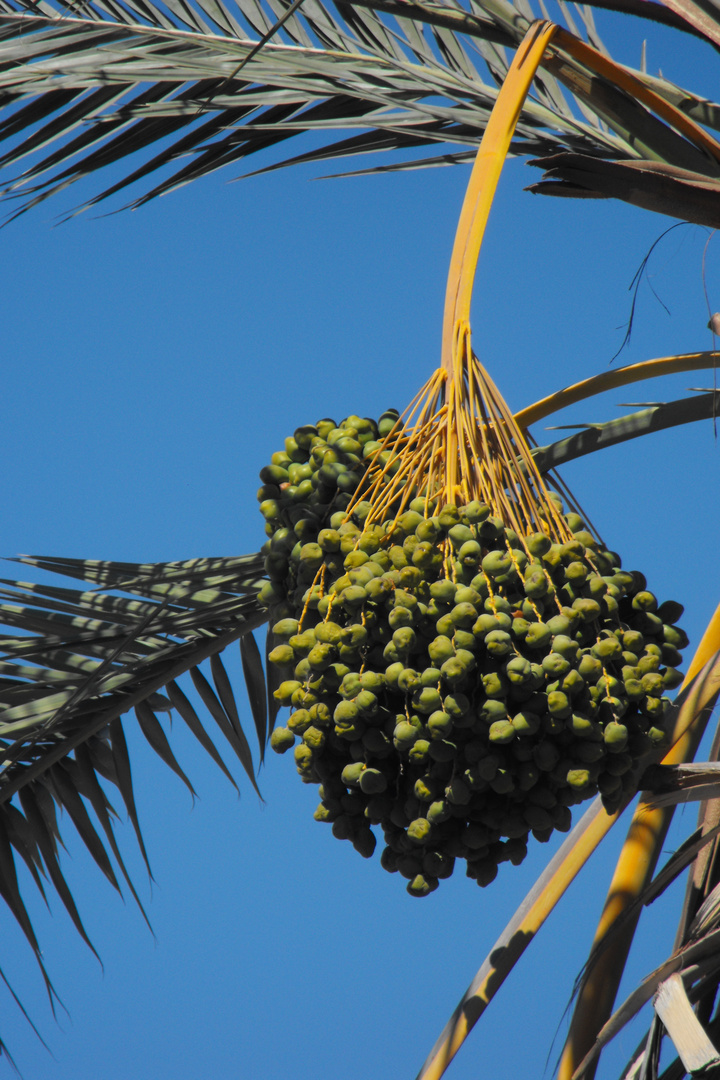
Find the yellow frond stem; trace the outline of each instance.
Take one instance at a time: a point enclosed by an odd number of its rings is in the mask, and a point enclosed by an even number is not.
[[[485,963],[463,998],[419,1074],[416,1080],[439,1080],[512,969],[569,886],[617,819],[620,812],[608,816],[597,800],[586,814],[591,820],[581,837],[557,867],[550,881],[531,901],[530,905],[520,920],[512,925],[512,933],[508,940],[503,936],[490,952],[491,959]]]
[[[518,913],[492,948],[486,960],[449,1021],[419,1074],[417,1080],[439,1080],[506,978],[569,886],[620,816],[622,809],[608,815],[597,798],[548,867],[549,874],[543,885],[532,890]],[[708,711],[720,692],[720,664],[716,661],[720,648],[720,606],[695,653],[699,663],[704,656],[705,661],[698,670],[694,660],[682,688],[688,692],[679,709],[671,750],[663,758],[663,764],[674,764],[691,756],[702,734],[697,718]],[[645,879],[649,876],[651,844],[656,844],[660,834],[657,819],[668,811],[645,811],[634,816],[628,848],[640,861],[640,869]],[[631,878],[632,864],[628,855],[629,872],[618,884],[617,899],[621,899],[622,889],[638,895],[638,883]],[[561,1070],[567,1067],[568,1059],[564,1057]],[[697,679],[704,668],[707,674]],[[595,1025],[598,1031],[604,1020]],[[628,895],[624,907],[631,901]]]
[[[563,52],[581,63],[649,108],[708,155],[716,164],[720,164],[720,145],[704,129],[622,66],[611,60],[567,31],[558,27],[552,50],[561,56]]]
[[[618,920],[636,900],[651,879],[673,816],[674,807],[652,809],[642,798],[635,812],[613,876],[593,944],[593,952],[604,950],[592,967],[579,995],[558,1075],[558,1080],[570,1080],[592,1046],[598,1033],[611,1014],[616,994],[640,914],[628,918],[625,927],[605,946],[605,942]],[[700,684],[682,710],[672,737],[672,746],[663,759],[663,764],[676,764],[692,760],[704,731],[705,723],[691,721],[700,718],[706,706],[707,689]],[[687,688],[695,677],[720,650],[720,605],[709,624],[691,662],[680,692]]]
[[[720,649],[720,604],[711,619],[693,657],[680,690],[685,688],[706,664]]]
[[[674,373],[712,368],[720,362],[720,352],[701,352],[649,360],[610,371],[606,371],[557,392],[516,413],[515,421],[523,431],[533,424],[570,405],[606,391],[640,381]]]

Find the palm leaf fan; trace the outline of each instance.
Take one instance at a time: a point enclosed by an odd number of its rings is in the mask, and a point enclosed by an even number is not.
[[[6,628],[0,640],[0,847],[0,892],[25,934],[42,969],[40,949],[18,885],[15,860],[21,858],[41,892],[52,885],[84,940],[90,944],[60,862],[62,810],[66,812],[97,865],[115,888],[120,889],[111,855],[139,905],[113,831],[114,810],[107,790],[115,788],[134,827],[143,856],[147,860],[133,792],[131,765],[121,716],[134,709],[138,725],[154,750],[192,791],[192,784],[175,758],[160,716],[174,709],[233,784],[232,777],[206,726],[175,679],[189,671],[201,700],[256,787],[252,754],[219,652],[239,640],[261,754],[267,737],[265,686],[260,656],[251,631],[267,619],[256,598],[264,579],[262,558],[253,555],[158,564],[136,564],[33,557],[16,560],[51,574],[86,581],[82,589],[10,580],[0,581],[0,616]],[[207,675],[199,668],[207,660]]]
[[[396,167],[420,167],[471,160],[509,65],[504,48],[517,46],[534,16],[525,0],[485,0],[470,12],[455,7],[398,0],[366,0],[329,7],[312,0],[287,5],[248,0],[238,5],[205,0],[192,4],[88,4],[80,8],[51,0],[2,0],[0,7],[0,105],[6,110],[0,129],[6,148],[0,163],[14,172],[2,187],[13,217],[107,166],[124,165],[120,178],[81,205],[92,206],[136,183],[151,183],[128,203],[133,206],[307,132],[325,136],[324,145],[268,165],[326,161],[369,152],[437,148],[439,152]],[[534,189],[548,195],[625,198],[654,209],[716,224],[714,201],[719,173],[717,160],[663,120],[642,96],[647,88],[685,117],[718,127],[719,107],[661,77],[631,71],[632,88],[592,63],[567,39],[559,38],[548,48],[531,97],[526,101],[513,140],[513,153],[535,154],[549,176]],[[717,18],[681,4],[675,12],[649,0],[613,0],[612,8],[690,33],[715,46],[720,39]],[[588,6],[575,13],[591,45],[603,49]],[[343,131],[340,140],[326,133]]]

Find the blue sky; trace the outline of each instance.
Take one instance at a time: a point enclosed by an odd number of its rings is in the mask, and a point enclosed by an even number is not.
[[[150,561],[251,552],[265,539],[255,495],[258,471],[295,427],[323,416],[378,415],[389,406],[403,408],[438,363],[445,276],[468,169],[459,168],[311,183],[317,172],[301,167],[229,184],[220,173],[134,212],[53,226],[55,215],[81,197],[74,191],[0,231],[4,381],[2,500],[5,510],[0,552]],[[156,935],[153,939],[134,906],[117,898],[67,828],[67,873],[104,970],[83,946],[57,901],[50,916],[26,889],[47,965],[69,1014],[52,1019],[37,970],[8,913],[2,912],[1,966],[53,1050],[48,1055],[4,993],[1,1030],[27,1080],[254,1080],[414,1076],[476,969],[555,846],[535,845],[523,867],[505,867],[486,891],[457,873],[425,902],[408,897],[402,883],[311,820],[317,791],[299,783],[291,761],[271,755],[260,775],[263,805],[239,775],[241,799],[177,724],[171,742],[200,795],[196,805],[127,721],[139,810],[155,878],[149,887],[128,825],[118,830]],[[544,199],[521,192],[536,172],[514,160],[505,169],[481,257],[473,309],[474,347],[514,409],[609,366],[629,315],[631,278],[651,244],[672,221],[624,205]],[[643,570],[657,596],[685,603],[684,625],[695,644],[720,599],[715,539],[720,525],[718,448],[710,422],[622,446],[568,465],[562,474],[624,565]],[[540,1077],[562,1043],[553,1041],[592,935],[623,829],[622,822],[558,908],[449,1071],[450,1079]],[[702,276],[704,230],[683,226],[660,243],[648,270],[669,315],[643,283],[632,340],[615,365],[712,347]],[[639,385],[575,407],[551,423],[597,421],[621,415],[616,403],[674,399],[691,386],[712,386],[712,372]],[[649,68],[709,94],[713,56],[684,41],[673,57],[667,38],[650,35]],[[628,975],[641,976],[670,949],[682,890],[675,889],[648,914]],[[720,308],[720,250],[710,241],[705,278],[713,311]],[[641,1032],[625,1034],[599,1075],[616,1075]],[[636,24],[620,58],[635,62],[644,29]],[[679,819],[669,849],[695,826],[691,809]]]

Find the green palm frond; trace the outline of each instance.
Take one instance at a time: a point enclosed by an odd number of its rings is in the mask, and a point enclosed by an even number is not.
[[[534,14],[522,0],[484,0],[468,10],[456,6],[398,0],[369,0],[328,8],[317,0],[307,0],[292,14],[282,0],[244,0],[236,5],[213,0],[165,4],[122,2],[66,4],[58,0],[0,0],[0,137],[6,148],[0,161],[9,176],[1,192],[19,204],[11,218],[103,167],[124,162],[122,177],[86,203],[90,206],[140,181],[145,188],[128,203],[132,206],[307,132],[321,137],[322,145],[278,163],[315,162],[380,151],[440,147],[442,154],[408,162],[400,167],[455,163],[476,148],[509,63],[505,48],[519,43]],[[718,177],[718,165],[627,94],[587,70],[583,64],[554,46],[528,100],[513,143],[513,152],[546,156],[562,152],[577,161],[600,158],[615,162],[650,159],[698,176]],[[710,127],[717,124],[720,108],[664,80],[635,73],[663,97]],[[621,0],[609,6],[712,39],[705,26],[648,0]],[[576,15],[590,43],[600,46],[589,7]],[[256,42],[274,29],[284,14],[288,17],[259,51]],[[573,194],[566,183],[552,193]]]
[[[704,419],[715,419],[720,408],[720,393],[711,391],[691,398],[684,398],[671,402],[651,404],[639,411],[607,422],[578,425],[581,429],[578,433],[547,446],[534,448],[533,456],[541,472],[547,472],[567,462],[594,452],[644,435]]]
[[[175,758],[159,715],[174,709],[222,771],[235,783],[206,726],[175,679],[188,671],[202,703],[257,789],[253,756],[219,652],[238,639],[261,760],[269,732],[265,682],[259,649],[251,632],[268,618],[257,598],[263,579],[263,559],[258,555],[155,564],[139,564],[28,557],[16,561],[86,583],[82,589],[8,580],[0,580],[0,618],[5,628],[0,640],[0,893],[20,925],[42,968],[40,949],[18,885],[15,861],[19,856],[43,895],[49,884],[55,889],[84,941],[92,948],[60,865],[61,811],[65,811],[99,868],[114,888],[120,889],[111,855],[142,910],[116,841],[112,822],[117,816],[108,796],[108,785],[117,789],[149,868],[134,799],[130,760],[121,716],[134,710],[138,725],[152,748],[193,793],[192,785]],[[207,675],[199,668],[206,659],[210,663]]]

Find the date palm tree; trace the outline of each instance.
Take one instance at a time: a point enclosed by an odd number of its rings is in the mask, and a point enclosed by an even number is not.
[[[315,0],[174,3],[110,2],[67,4],[0,0],[3,165],[9,177],[1,191],[11,220],[90,174],[98,173],[98,192],[78,210],[134,190],[125,205],[134,206],[301,133],[324,133],[324,144],[279,163],[323,162],[383,150],[404,152],[401,160],[369,171],[471,161],[534,14],[523,0],[473,2],[469,8],[408,0],[356,0],[329,8]],[[17,883],[14,860],[21,858],[40,889],[48,877],[82,937],[90,944],[58,859],[59,807],[67,813],[103,873],[117,886],[110,853],[134,895],[114,834],[108,784],[117,788],[144,851],[135,806],[122,718],[132,713],[152,748],[193,789],[175,758],[158,714],[175,710],[220,768],[228,772],[208,730],[214,724],[235,752],[251,784],[256,782],[250,746],[220,654],[239,640],[257,741],[262,755],[278,711],[253,632],[266,622],[264,557],[255,555],[147,565],[36,557],[20,561],[83,583],[79,588],[4,580],[0,594],[4,633],[1,669],[0,890],[42,967],[41,951]],[[539,195],[616,199],[715,228],[720,225],[720,148],[709,132],[720,127],[720,107],[664,79],[617,65],[606,56],[592,20],[593,5],[663,24],[720,49],[720,18],[688,0],[607,0],[578,9],[568,27],[544,44],[533,87],[508,135],[510,152],[533,156],[544,175],[530,187]],[[666,978],[681,970],[705,1027],[696,1022],[680,1061],[715,1063],[701,1036],[711,1040],[719,1027],[711,1009],[720,969],[715,957],[717,877],[706,846],[713,842],[716,769],[685,766],[720,689],[718,626],[712,623],[674,708],[677,755],[643,775],[658,822],[646,847],[646,872],[629,890],[630,899],[602,930],[579,997],[578,1015],[561,1071],[592,1070],[598,1051]],[[429,1058],[422,1075],[440,1076],[521,952],[516,941],[531,938],[573,875],[617,818],[597,806],[579,823],[488,960]],[[695,868],[675,954],[608,1023],[617,984],[606,972],[620,968],[639,905],[689,864]],[[710,392],[603,424],[532,453],[543,475],[574,457],[666,427],[716,415],[717,394]],[[713,366],[715,354],[700,354],[626,368],[561,392],[514,418],[521,430],[573,400],[659,373]],[[690,790],[704,802],[699,836],[650,882],[672,806]],[[654,1020],[636,1069],[656,1069],[660,1020]],[[176,680],[188,674],[206,712],[201,716]],[[688,999],[673,983],[680,1006],[671,1004],[662,1020],[675,1039],[674,1014]],[[122,167],[121,178],[104,187],[104,166]]]

